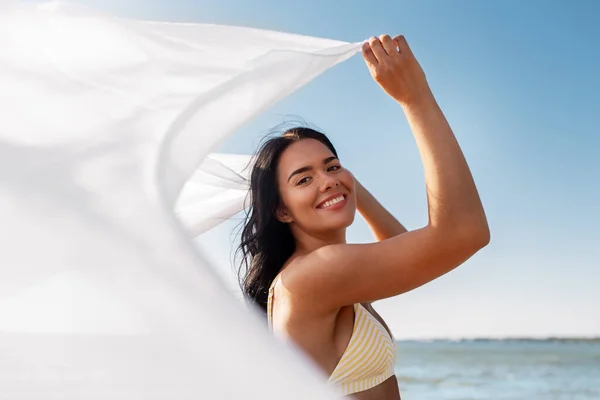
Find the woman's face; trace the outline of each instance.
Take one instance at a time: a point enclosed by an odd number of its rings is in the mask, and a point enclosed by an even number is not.
[[[351,173],[342,167],[340,162],[329,149],[326,145],[314,139],[302,139],[290,145],[281,155],[277,169],[277,177],[282,205],[278,217],[281,221],[294,224],[305,232],[317,234],[326,234],[332,231],[348,227],[354,220],[356,208],[356,201],[354,179]]]

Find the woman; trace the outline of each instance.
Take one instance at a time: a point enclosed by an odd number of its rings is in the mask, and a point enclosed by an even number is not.
[[[429,87],[424,74],[403,36],[382,35],[370,39],[363,47],[363,56],[374,79],[403,109],[415,137],[423,162],[428,200],[429,222],[425,227],[409,232],[370,195],[341,164],[333,146],[323,134],[307,128],[296,128],[266,142],[259,151],[251,174],[251,206],[242,234],[241,250],[247,269],[242,285],[246,297],[264,310],[273,331],[291,339],[310,356],[329,378],[328,382],[347,394],[352,394],[359,399],[400,399],[395,373],[395,340],[383,320],[370,306],[371,302],[405,293],[446,273],[461,264],[489,242],[490,235],[485,214],[471,174],[457,142]],[[367,244],[346,244],[346,229],[353,221],[357,210],[365,217],[378,242]]]

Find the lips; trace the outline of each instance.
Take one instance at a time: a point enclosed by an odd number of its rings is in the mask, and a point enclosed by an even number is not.
[[[347,196],[348,195],[340,193],[331,196],[327,198],[318,205],[317,208],[322,209],[326,209],[335,205],[336,204],[345,200]]]

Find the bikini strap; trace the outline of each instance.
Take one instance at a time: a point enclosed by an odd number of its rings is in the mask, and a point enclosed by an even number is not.
[[[277,275],[270,286],[268,291],[267,312],[268,325],[270,330],[272,330],[272,316],[273,310],[274,292],[274,288],[276,283],[279,278],[279,275]]]

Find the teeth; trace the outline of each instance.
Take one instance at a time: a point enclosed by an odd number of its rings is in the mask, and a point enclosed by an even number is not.
[[[344,196],[342,195],[332,200],[326,202],[322,207],[322,208],[326,208],[338,203],[344,200]]]

